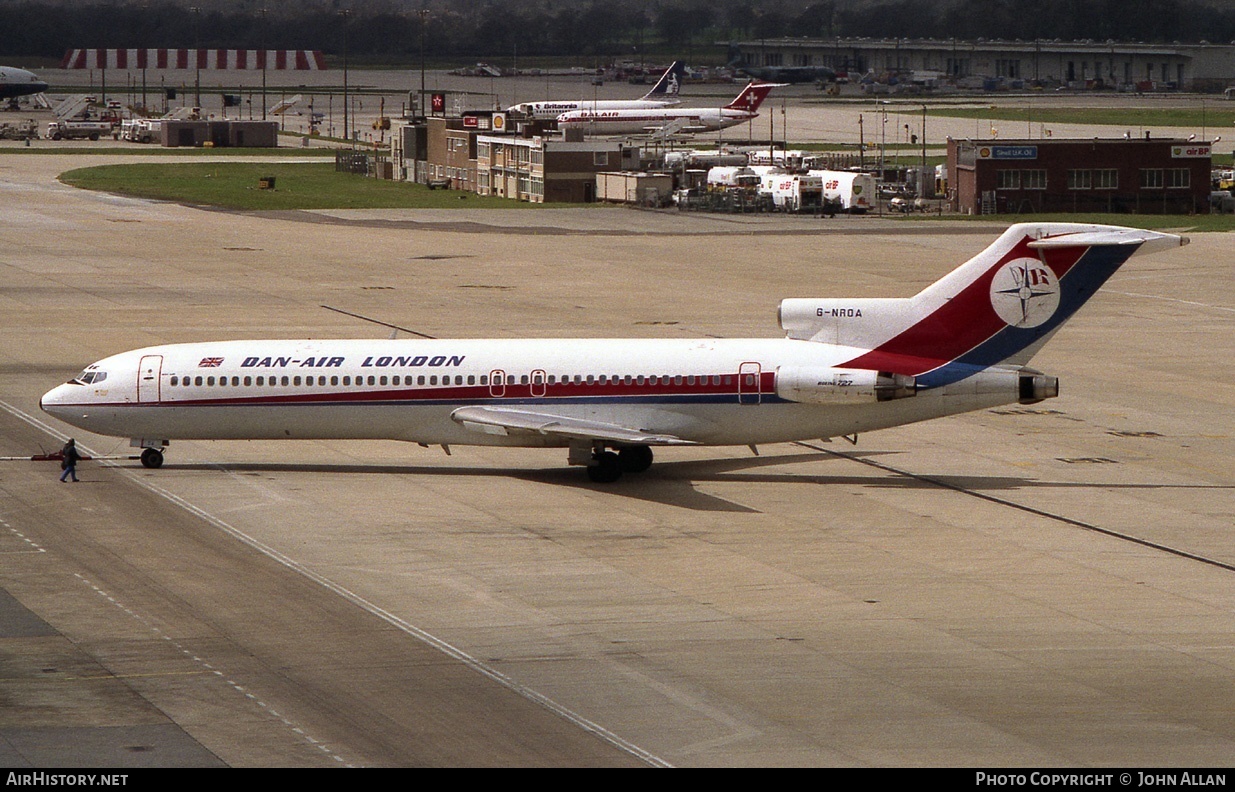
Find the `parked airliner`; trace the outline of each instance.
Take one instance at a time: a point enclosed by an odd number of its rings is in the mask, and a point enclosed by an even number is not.
[[[582,129],[586,134],[605,135],[655,134],[669,131],[687,134],[720,130],[737,125],[758,117],[757,110],[771,89],[784,85],[777,83],[752,83],[746,86],[733,101],[721,108],[685,108],[671,107],[619,110],[576,110],[563,113],[557,119],[558,129]]]
[[[41,409],[68,423],[94,433],[129,438],[147,467],[160,467],[168,440],[181,439],[392,439],[419,443],[567,448],[569,464],[585,465],[592,480],[605,483],[651,466],[653,446],[750,445],[843,436],[1012,403],[1032,403],[1058,395],[1057,379],[1026,367],[1031,357],[1131,255],[1186,244],[1181,236],[1112,226],[1029,222],[1012,226],[989,247],[912,298],[787,298],[778,306],[783,339],[266,340],[184,343],[149,347],[106,357],[42,396]]]
[[[0,99],[9,100],[10,104],[15,104],[18,97],[42,93],[48,90],[49,85],[31,72],[20,68],[5,66],[0,66]]]
[[[507,108],[507,112],[516,112],[533,119],[547,121],[556,119],[563,113],[576,110],[599,111],[655,109],[678,104],[681,77],[684,72],[684,62],[675,60],[666,70],[654,86],[642,98],[635,100],[550,100],[521,103]]]

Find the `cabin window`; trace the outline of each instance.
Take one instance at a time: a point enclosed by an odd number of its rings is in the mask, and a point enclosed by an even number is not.
[[[632,376],[630,375],[625,375],[623,379],[624,384],[629,386],[632,382]]]
[[[336,387],[339,383],[339,377],[337,376],[332,376],[331,379],[331,385]]]
[[[195,384],[200,387],[203,383],[203,377],[199,376],[198,375],[195,379]]]
[[[388,383],[388,376],[382,375],[379,380],[379,384],[382,386],[386,386]]]
[[[417,378],[417,385],[422,386],[426,385],[426,377],[423,375],[419,375]]]
[[[674,385],[681,385],[683,379],[681,375],[675,375],[673,378]]]
[[[300,386],[301,384],[301,377],[296,375],[293,379],[293,385],[296,386]]]
[[[724,378],[724,385],[728,386],[732,384],[733,379],[731,375],[726,375]]]
[[[232,386],[239,387],[240,383],[240,376],[233,376],[231,382]]]
[[[342,379],[342,384],[345,386],[351,386],[351,380],[350,376],[344,376]]]
[[[289,377],[285,375],[281,378],[281,383],[284,387],[289,385]]]
[[[371,386],[376,385],[376,379],[374,375],[369,375],[367,379],[367,384]]]
[[[436,386],[438,383],[438,376],[433,374],[430,378],[430,385]]]
[[[693,375],[687,375],[687,385],[696,385],[696,377]]]
[[[170,380],[170,385],[173,386],[177,386],[178,384],[178,380],[177,376],[173,375]]]
[[[476,379],[475,375],[468,375],[467,380],[467,384],[470,385],[474,385]]]
[[[256,385],[260,387],[264,385],[264,377],[259,375],[256,379]]]
[[[214,386],[215,384],[215,377],[211,376],[207,378],[207,383],[206,381],[207,386]]]

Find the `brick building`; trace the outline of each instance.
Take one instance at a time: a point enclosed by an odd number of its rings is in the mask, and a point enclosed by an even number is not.
[[[1150,214],[1180,214],[1209,213],[1211,145],[1172,139],[1152,139],[1147,137],[1128,139],[948,140],[948,166],[949,200],[952,210],[970,214],[1065,212],[1100,212]]]
[[[482,195],[492,195],[536,202],[593,202],[596,198],[596,174],[605,171],[638,169],[640,150],[616,141],[592,140],[568,140],[508,135],[478,135],[477,140],[477,192]]]

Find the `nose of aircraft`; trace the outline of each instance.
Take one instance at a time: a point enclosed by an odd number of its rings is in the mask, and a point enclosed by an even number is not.
[[[67,384],[61,384],[44,394],[40,400],[40,407],[43,411],[53,415],[59,415],[58,409],[63,407],[67,403],[69,392],[72,388],[76,387],[80,390],[80,386],[74,386]]]

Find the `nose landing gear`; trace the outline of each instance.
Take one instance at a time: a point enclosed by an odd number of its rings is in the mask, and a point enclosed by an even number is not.
[[[162,466],[164,459],[163,449],[167,447],[169,441],[158,439],[154,440],[139,438],[130,439],[130,447],[139,447],[143,449],[140,455],[140,460],[143,466],[149,469],[156,469]]]

